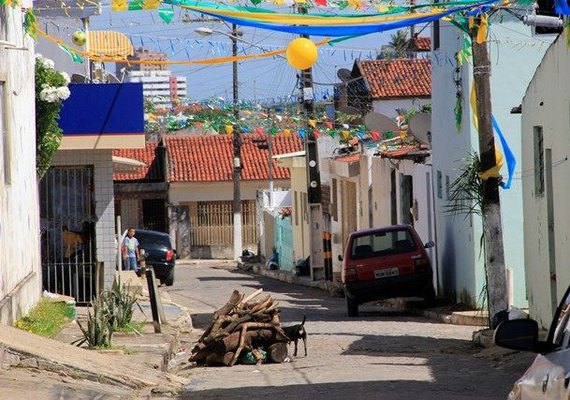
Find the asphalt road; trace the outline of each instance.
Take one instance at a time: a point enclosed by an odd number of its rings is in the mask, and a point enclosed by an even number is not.
[[[492,352],[475,347],[470,340],[477,327],[459,326],[439,323],[391,309],[381,304],[365,305],[359,318],[347,318],[344,299],[331,297],[324,291],[286,283],[255,275],[214,265],[180,263],[177,267],[175,285],[168,289],[173,301],[190,309],[195,329],[192,335],[182,339],[188,341],[189,349],[211,320],[213,311],[225,304],[234,289],[249,294],[260,287],[280,301],[282,325],[297,323],[306,315],[306,328],[308,332],[308,356],[304,357],[302,349],[288,364],[238,365],[231,367],[194,367],[181,372],[192,381],[182,399],[258,399],[265,398],[288,399],[367,399],[400,400],[419,398],[424,400],[469,399],[506,399],[513,382],[522,374],[533,356],[527,354],[522,358],[505,359]]]

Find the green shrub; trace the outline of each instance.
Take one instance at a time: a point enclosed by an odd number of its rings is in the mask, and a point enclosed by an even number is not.
[[[109,319],[110,313],[106,303],[104,301],[102,296],[98,296],[92,304],[93,312],[88,311],[88,315],[87,326],[85,327],[81,324],[79,320],[77,322],[84,336],[83,338],[77,340],[72,343],[80,346],[86,342],[89,347],[102,348],[110,347],[114,328]]]
[[[118,279],[113,284],[111,290],[107,290],[100,293],[93,303],[93,314],[89,313],[87,328],[84,328],[80,323],[79,325],[85,337],[74,342],[79,346],[87,342],[90,347],[110,347],[113,333],[117,331],[131,331],[139,333],[138,326],[132,324],[133,308],[135,303],[142,312],[141,306],[137,301],[137,296],[131,290],[130,285],[126,286]]]
[[[66,306],[65,302],[55,302],[48,299],[41,299],[31,311],[25,316],[15,322],[15,326],[20,329],[39,335],[46,337],[52,337],[59,333],[65,324],[71,321],[66,316]]]

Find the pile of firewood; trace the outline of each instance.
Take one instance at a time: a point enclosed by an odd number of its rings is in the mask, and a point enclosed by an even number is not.
[[[251,301],[261,293],[261,288],[245,298],[243,294],[235,290],[226,304],[214,313],[212,322],[193,349],[190,359],[200,365],[212,366],[217,365],[231,366],[240,360],[240,356],[250,352],[255,361],[283,362],[287,357],[287,346],[289,339],[280,327],[278,303],[269,295],[257,302]]]

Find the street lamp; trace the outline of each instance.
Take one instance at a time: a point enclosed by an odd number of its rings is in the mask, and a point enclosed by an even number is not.
[[[242,252],[242,229],[241,206],[240,174],[241,172],[241,141],[239,129],[236,125],[233,130],[233,172],[232,176],[233,180],[233,228],[234,250],[234,259],[238,260]],[[205,27],[196,28],[194,31],[203,36],[208,36],[214,33],[218,33],[230,38],[232,42],[233,70],[233,113],[237,124],[239,120],[238,93],[238,63],[235,58],[237,55],[237,44],[238,36],[241,36],[241,32],[237,30],[236,24],[232,24],[231,34]]]
[[[199,27],[195,29],[195,32],[203,36],[209,36],[215,33],[223,35],[230,38],[232,42],[232,56],[235,58],[237,55],[237,42],[242,34],[242,32],[237,30],[236,24],[232,24],[231,34],[222,31],[216,30],[206,27]],[[238,103],[239,99],[238,86],[238,61],[234,59],[232,63],[233,67],[233,112],[234,116],[238,121],[239,117],[239,110]]]

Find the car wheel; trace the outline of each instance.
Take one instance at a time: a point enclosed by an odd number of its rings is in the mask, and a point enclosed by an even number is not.
[[[165,279],[161,280],[161,283],[166,285],[167,286],[172,286],[174,281],[174,268],[172,268],[168,275]]]
[[[345,297],[346,298],[347,312],[349,317],[357,317],[358,315],[358,301],[354,298],[351,297],[346,294]]]
[[[430,284],[430,287],[426,289],[424,296],[424,305],[427,307],[433,306],[435,303],[435,292],[434,288]]]

